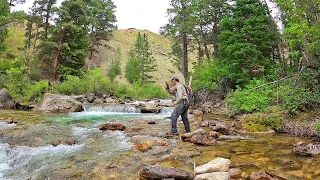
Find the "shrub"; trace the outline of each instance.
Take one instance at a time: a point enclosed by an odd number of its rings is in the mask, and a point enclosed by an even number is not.
[[[66,75],[66,80],[56,87],[57,91],[62,94],[71,95],[85,94],[93,91],[93,87],[92,83],[89,78],[85,77],[81,77],[68,75],[67,77]]]
[[[207,89],[211,91],[227,90],[228,86],[227,87],[228,80],[229,79],[225,78],[228,72],[226,67],[220,64],[218,59],[217,59],[209,61],[205,61],[199,64],[195,67],[194,79],[193,84],[193,88],[194,90]]]
[[[263,110],[266,110],[267,108],[271,103],[273,99],[275,93],[274,91],[274,87],[270,86],[266,86],[258,89],[252,89],[254,88],[265,83],[265,81],[264,80],[254,79],[255,80],[251,80],[249,85],[246,85],[244,89],[238,87],[234,92],[230,93],[226,99],[225,100],[228,104],[228,109],[232,111],[234,113],[232,114],[241,113],[250,113]]]
[[[48,90],[49,86],[49,85],[48,81],[44,80],[40,80],[42,81],[37,82],[34,84],[28,85],[23,92],[24,96],[24,99],[26,102],[35,101],[39,102],[41,99],[43,94]]]
[[[315,126],[315,130],[320,133],[320,123],[317,123]]]

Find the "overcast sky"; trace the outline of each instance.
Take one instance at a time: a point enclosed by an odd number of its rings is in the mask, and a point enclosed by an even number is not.
[[[166,10],[170,7],[169,2],[171,0],[113,0],[113,1],[117,7],[117,13],[116,11],[117,20],[117,24],[119,29],[123,29],[134,28],[138,29],[149,30],[153,32],[158,33],[161,26],[165,25],[167,23]],[[27,12],[32,5],[34,0],[26,0],[26,3],[21,5],[21,4],[16,7],[15,6],[15,10],[23,10]],[[279,12],[275,6],[275,4],[270,2],[270,0],[267,0],[268,7],[272,9],[272,15],[275,16]],[[281,29],[282,24],[278,20],[278,27]],[[59,3],[63,0],[58,0]]]
[[[153,32],[158,33],[161,26],[165,25],[167,23],[166,12],[167,8],[169,8],[169,0],[113,0],[113,1],[117,7],[117,13],[116,11],[117,20],[117,24],[119,29],[126,29],[130,28],[143,29],[149,30]],[[15,6],[15,10],[23,10],[27,12],[32,5],[34,0],[26,0],[26,3]],[[62,0],[57,0],[60,1]]]

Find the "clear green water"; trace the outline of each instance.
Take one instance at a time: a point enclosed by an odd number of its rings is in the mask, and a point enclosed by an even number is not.
[[[19,111],[0,111],[0,118],[15,117],[19,119],[17,125],[9,126],[4,123],[0,123],[0,179],[136,179],[138,170],[142,165],[157,164],[177,168],[193,172],[193,163],[203,164],[217,157],[229,158],[232,162],[233,166],[237,165],[247,174],[265,170],[289,179],[320,179],[320,157],[298,157],[291,153],[292,145],[304,139],[282,134],[274,134],[252,135],[250,139],[245,136],[223,140],[218,140],[219,145],[210,147],[198,146],[178,140],[171,140],[168,147],[164,147],[170,150],[171,154],[179,154],[178,158],[163,159],[158,162],[150,163],[148,153],[141,153],[132,150],[133,143],[125,132],[103,132],[98,129],[99,124],[109,121],[119,121],[126,125],[128,129],[133,128],[145,128],[150,132],[159,132],[168,131],[170,126],[170,120],[164,118],[170,116],[170,108],[165,113],[156,115],[150,114],[124,113],[88,112],[65,114],[43,114]],[[73,145],[60,145],[55,147],[50,144],[60,141],[75,140]],[[148,119],[155,119],[158,125],[148,126],[142,123]],[[179,131],[183,133],[183,125],[179,122]],[[188,156],[193,153],[197,153],[197,156]],[[192,125],[192,130],[196,129],[196,125]],[[226,120],[221,117],[215,117],[222,120]]]

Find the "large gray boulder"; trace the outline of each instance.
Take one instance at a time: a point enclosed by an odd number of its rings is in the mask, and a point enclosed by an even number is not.
[[[317,144],[315,145],[311,143],[311,144],[304,145],[304,143],[302,142],[298,142],[298,143],[294,145],[293,149],[293,153],[297,155],[304,156],[315,156],[320,155],[320,144]]]
[[[218,157],[211,161],[206,164],[196,167],[195,170],[196,174],[200,174],[216,172],[228,172],[231,161],[228,159]]]
[[[185,171],[172,168],[169,168],[157,166],[146,166],[139,170],[139,173],[140,179],[147,180],[160,180],[165,179],[172,178],[176,180],[193,180],[194,176],[193,174]]]
[[[215,173],[210,173],[202,174],[195,176],[194,180],[230,180],[230,177],[229,172],[213,172]]]
[[[39,106],[36,110],[47,113],[59,113],[76,112],[80,112],[84,110],[84,109],[80,102],[69,96],[62,95],[56,94],[52,94],[46,93],[43,98]]]
[[[12,97],[8,94],[8,90],[4,88],[0,90],[0,109],[15,109],[15,107],[16,103],[13,101]]]

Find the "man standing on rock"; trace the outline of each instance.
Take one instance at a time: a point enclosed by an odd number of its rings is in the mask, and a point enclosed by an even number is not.
[[[177,127],[177,120],[179,116],[181,116],[186,132],[190,132],[190,128],[188,118],[189,101],[188,98],[187,90],[185,86],[179,83],[179,80],[177,76],[173,76],[171,79],[173,87],[169,89],[169,85],[166,81],[166,90],[171,94],[175,94],[176,98],[175,102],[172,105],[171,103],[171,107],[175,107],[174,110],[171,115],[171,122],[172,128],[169,134],[178,134]]]

